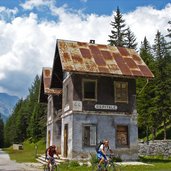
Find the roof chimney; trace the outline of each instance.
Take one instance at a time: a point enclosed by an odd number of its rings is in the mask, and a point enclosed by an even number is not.
[[[90,43],[95,44],[95,40],[90,40]]]

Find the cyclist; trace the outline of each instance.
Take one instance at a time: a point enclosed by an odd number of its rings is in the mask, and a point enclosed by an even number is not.
[[[55,155],[59,158],[60,158],[56,149],[56,147],[57,146],[53,145],[49,147],[48,148],[46,151],[46,158],[48,161],[48,170],[50,167],[50,163],[54,161],[54,155]]]
[[[108,160],[106,156],[107,151],[108,153],[108,149],[111,153],[112,151],[113,150],[109,149],[109,140],[104,140],[102,144],[100,146],[97,152],[97,158],[99,159],[98,168],[100,169],[101,168],[101,164],[104,163],[105,168],[106,168],[108,161]]]

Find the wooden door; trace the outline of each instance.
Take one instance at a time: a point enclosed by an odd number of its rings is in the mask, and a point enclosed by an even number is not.
[[[64,129],[64,157],[67,157],[68,155],[68,124],[65,124]]]
[[[48,134],[48,148],[50,146],[51,136],[51,131],[49,129]]]

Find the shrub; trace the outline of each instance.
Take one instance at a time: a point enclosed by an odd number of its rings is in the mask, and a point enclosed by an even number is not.
[[[69,164],[70,167],[76,167],[80,166],[78,162],[79,161],[73,161],[75,160],[69,162]]]
[[[98,163],[98,157],[97,159],[96,154],[91,154],[91,158],[90,161],[92,165]]]
[[[114,156],[113,159],[115,162],[122,162],[122,158],[121,160],[120,156]]]

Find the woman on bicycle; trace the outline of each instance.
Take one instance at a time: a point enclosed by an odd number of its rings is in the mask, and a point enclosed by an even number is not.
[[[51,161],[52,163],[54,159],[54,155],[56,155],[59,159],[58,151],[57,153],[56,147],[57,146],[54,145],[50,146],[47,150],[46,158],[48,161],[48,168],[49,168]]]

